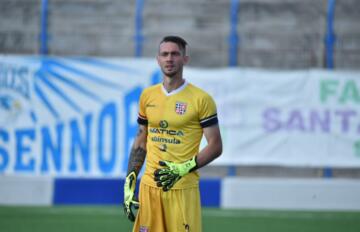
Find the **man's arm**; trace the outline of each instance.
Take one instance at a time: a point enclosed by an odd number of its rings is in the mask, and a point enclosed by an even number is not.
[[[182,163],[176,163],[169,161],[159,161],[159,164],[165,167],[155,170],[154,175],[154,179],[157,183],[157,187],[162,187],[164,191],[167,191],[173,187],[176,182],[180,180],[182,176],[186,175],[190,172],[206,165],[221,155],[222,151],[222,141],[220,132],[218,124],[212,126],[206,127],[203,129],[205,137],[208,143],[206,147],[196,156],[195,156],[189,160]]]
[[[126,215],[130,221],[135,221],[135,216],[133,211],[139,207],[139,202],[135,196],[135,192],[137,177],[144,163],[146,155],[147,128],[147,126],[139,125],[138,132],[132,147],[129,159],[127,174],[125,181],[124,190],[124,211]]]
[[[139,127],[138,132],[132,147],[131,150],[128,165],[127,174],[128,174],[133,171],[135,171],[136,175],[138,175],[142,167],[145,160],[146,154],[147,133],[147,126],[143,125],[139,125]]]
[[[208,164],[221,155],[222,151],[222,140],[220,132],[219,125],[218,124],[203,128],[204,135],[206,139],[208,144],[201,150],[197,156],[196,161],[197,165],[197,169],[202,167]]]

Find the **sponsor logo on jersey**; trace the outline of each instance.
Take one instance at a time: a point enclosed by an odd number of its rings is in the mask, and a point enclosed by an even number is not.
[[[160,134],[173,135],[180,136],[184,136],[184,133],[181,131],[164,129],[154,128],[150,128],[149,131],[151,133]]]
[[[171,144],[181,144],[181,141],[179,139],[173,138],[164,138],[156,136],[155,137],[151,137],[151,140],[154,142],[166,143]]]
[[[167,128],[168,126],[168,122],[165,120],[161,120],[159,124],[160,127],[163,128]]]

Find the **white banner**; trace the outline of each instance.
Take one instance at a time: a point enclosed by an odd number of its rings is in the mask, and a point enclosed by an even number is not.
[[[161,74],[154,59],[137,59],[55,58],[51,57],[1,56],[0,61],[0,173],[8,175],[103,176],[123,176],[126,170],[129,151],[136,132],[137,105],[140,94],[144,88],[161,80]],[[232,164],[355,167],[360,167],[360,74],[353,72],[301,71],[265,71],[249,69],[199,69],[186,67],[184,75],[187,80],[209,92],[214,98],[217,104],[224,145],[224,154],[213,164]]]
[[[222,70],[187,70],[186,75],[190,77],[192,82],[207,90],[213,95],[217,103],[224,141],[224,155],[215,163],[220,164],[282,165],[290,166],[349,167],[360,167],[360,72],[325,71],[321,70],[303,71],[265,71],[245,69],[224,69]]]
[[[70,176],[121,176],[126,172],[128,156],[137,127],[137,110],[138,100],[143,88],[149,86],[152,81],[158,81],[157,65],[154,61],[144,60],[72,58],[9,57],[5,56],[0,59],[0,173],[7,174]]]

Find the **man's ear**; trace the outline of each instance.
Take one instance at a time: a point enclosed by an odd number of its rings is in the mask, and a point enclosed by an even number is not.
[[[188,64],[190,60],[190,57],[186,55],[185,57],[184,55],[184,64]]]
[[[159,66],[160,66],[159,57],[160,56],[156,55],[156,59]]]

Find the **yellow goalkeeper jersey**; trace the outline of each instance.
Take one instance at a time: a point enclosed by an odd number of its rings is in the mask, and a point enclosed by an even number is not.
[[[138,123],[148,127],[146,165],[144,174],[142,178],[142,182],[151,186],[156,187],[156,183],[154,180],[154,171],[160,167],[159,160],[165,160],[179,163],[190,159],[199,152],[199,148],[203,133],[202,128],[213,125],[218,123],[216,106],[211,96],[204,91],[185,81],[183,85],[170,93],[166,91],[162,84],[158,84],[145,89],[142,93],[140,98],[139,109]],[[199,175],[197,170],[186,175],[174,185],[173,189],[178,189],[196,186],[199,180]]]

